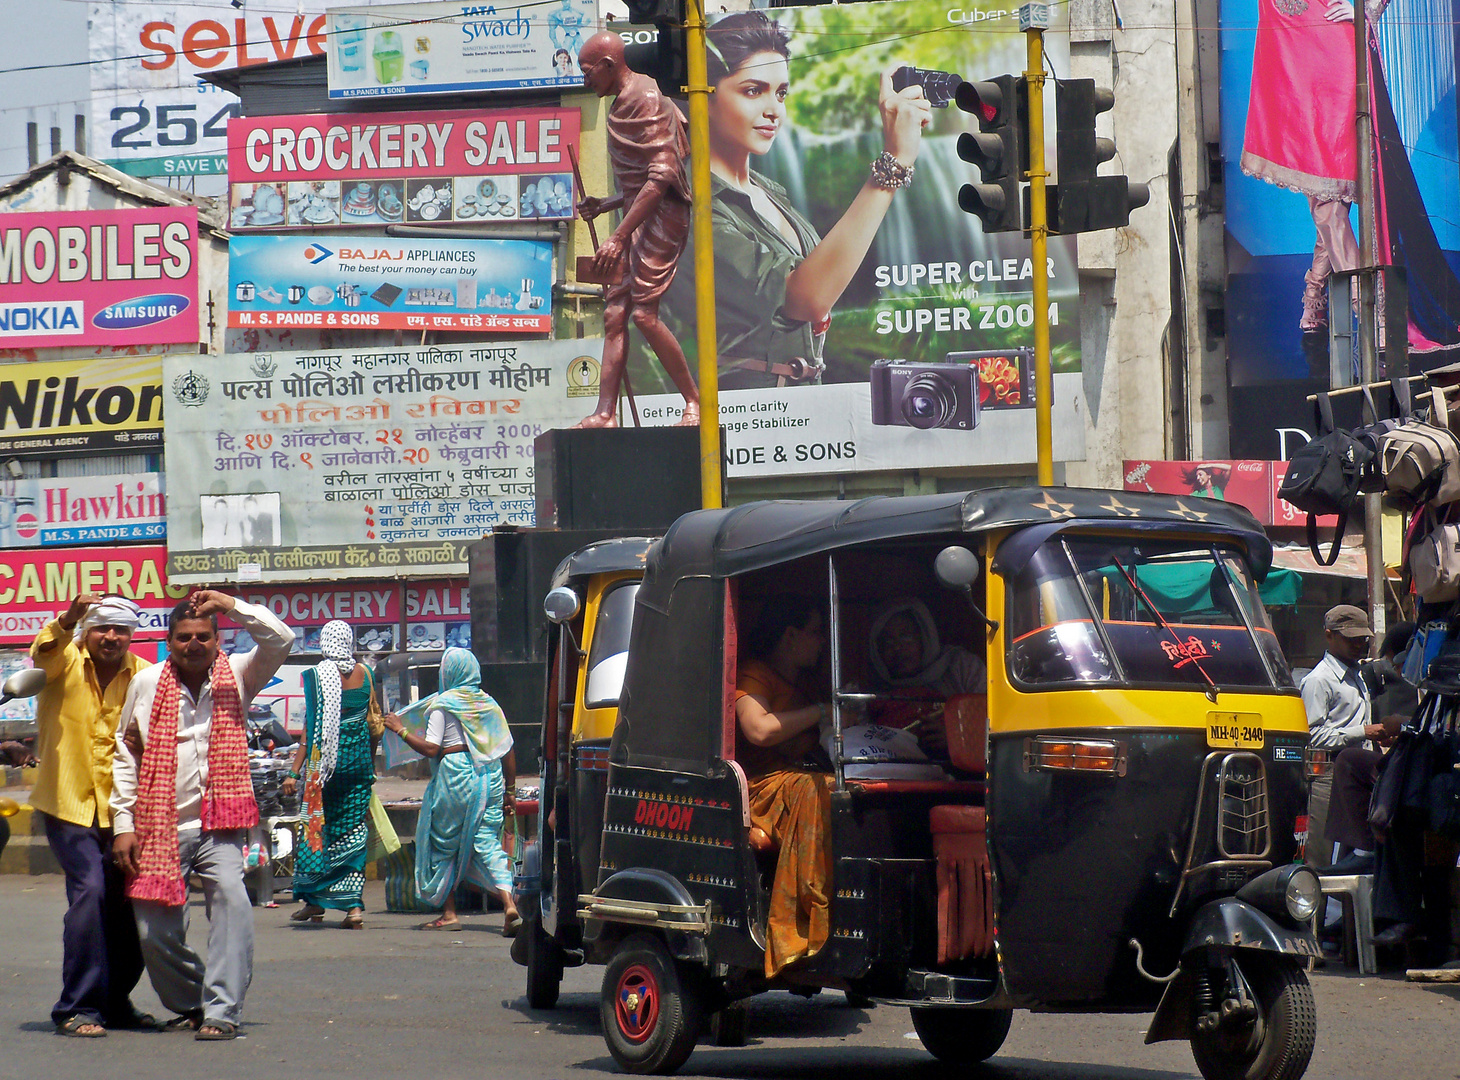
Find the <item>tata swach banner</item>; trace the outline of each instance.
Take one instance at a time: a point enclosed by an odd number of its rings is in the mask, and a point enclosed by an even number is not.
[[[581,116],[576,109],[524,108],[507,111],[379,113],[253,117],[235,120],[229,125],[230,228],[237,231],[334,227],[372,227],[400,223],[436,224],[571,219],[576,203],[570,154],[577,152]]]
[[[1052,238],[1044,265],[1034,265],[1030,242],[1019,232],[985,235],[979,219],[958,209],[958,193],[977,173],[956,153],[959,136],[978,131],[978,118],[951,103],[959,82],[1025,68],[1025,46],[1012,11],[990,0],[957,6],[929,0],[889,4],[850,4],[743,11],[715,16],[710,28],[710,134],[720,402],[729,476],[740,477],[910,469],[1029,465],[1036,459],[1033,371],[1034,281],[1048,279],[1055,459],[1083,459],[1086,421],[1080,352],[1080,298],[1074,237]],[[637,335],[631,377],[646,424],[676,423],[682,400]],[[694,252],[686,251],[660,308],[697,371]],[[1055,70],[1068,71],[1067,8],[1054,4],[1046,47]],[[872,177],[872,163],[892,151],[914,167],[905,187],[879,188]],[[913,111],[926,117],[926,127],[900,136],[897,115]],[[1046,117],[1048,160],[1055,160],[1053,114]]]
[[[159,356],[94,358],[60,362],[0,364],[0,455],[53,457],[57,455],[159,451],[162,445],[163,408],[162,365]]]
[[[447,2],[330,10],[329,91],[330,98],[376,97],[538,88],[581,88],[583,82],[577,66],[577,51],[597,26],[597,0],[528,0],[519,4],[508,1],[488,4]]]
[[[27,348],[72,345],[146,345],[199,341],[201,332],[198,305],[198,216],[195,208],[155,207],[122,210],[0,214],[0,348]]]
[[[166,577],[166,549],[160,546],[105,547],[0,551],[0,645],[27,645],[42,628],[67,607],[72,598],[82,593],[116,593],[138,602],[144,617],[135,637],[150,641],[165,637],[169,612],[188,590],[169,584]]]

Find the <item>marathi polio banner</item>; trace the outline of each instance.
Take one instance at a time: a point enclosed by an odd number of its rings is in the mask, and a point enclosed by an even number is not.
[[[545,333],[551,330],[552,243],[544,241],[489,239],[478,240],[332,236],[328,235],[234,237],[230,242],[230,327],[293,327],[460,330],[511,333]]]
[[[569,151],[577,152],[581,116],[576,109],[528,108],[505,111],[381,113],[249,117],[229,124],[230,228],[236,232],[307,227],[365,227],[404,222],[442,224],[454,221],[566,220],[573,217],[576,200]]]
[[[958,209],[958,191],[977,174],[957,153],[958,138],[977,129],[977,118],[950,103],[961,80],[1024,69],[1025,45],[1007,5],[981,0],[955,7],[931,0],[889,4],[840,4],[715,14],[710,26],[712,193],[720,400],[729,475],[735,478],[903,469],[1025,465],[1036,461],[1033,389],[1033,284],[1036,274],[1048,279],[1055,459],[1081,460],[1087,423],[1080,357],[1080,292],[1075,237],[1052,237],[1045,266],[1034,266],[1029,242],[1020,232],[985,235],[977,218]],[[917,152],[910,184],[887,195],[868,186],[872,163],[890,145],[883,131],[900,84],[928,100],[928,126],[906,153]],[[632,379],[646,423],[675,423],[681,400],[637,335],[632,335]],[[689,250],[664,297],[660,312],[697,369],[693,250]],[[1066,8],[1054,4],[1046,47],[1055,70],[1069,70]],[[1046,95],[1046,154],[1054,161],[1053,93]],[[786,45],[743,55],[745,36]]]
[[[544,430],[573,422],[590,409],[596,395],[601,339],[501,344],[166,358],[169,568],[176,581],[216,581],[234,575],[240,565],[257,564],[263,581],[464,575],[469,544],[498,524],[534,524],[533,439]]]

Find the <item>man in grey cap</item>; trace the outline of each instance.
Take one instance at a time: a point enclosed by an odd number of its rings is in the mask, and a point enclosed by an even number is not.
[[[1348,746],[1364,746],[1368,740],[1384,737],[1387,729],[1381,724],[1372,723],[1372,708],[1369,691],[1357,665],[1367,656],[1373,635],[1365,611],[1352,605],[1337,605],[1324,615],[1325,654],[1303,680],[1300,688],[1310,730],[1310,746],[1328,750],[1332,758]],[[1313,779],[1309,800],[1307,862],[1321,871],[1332,863],[1331,845],[1323,841],[1332,785],[1331,774]]]

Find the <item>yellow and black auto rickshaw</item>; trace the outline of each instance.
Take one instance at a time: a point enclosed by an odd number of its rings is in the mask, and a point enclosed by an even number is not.
[[[768,990],[833,988],[910,1010],[917,1035],[938,1059],[972,1063],[997,1053],[1015,1010],[1155,1012],[1146,1041],[1187,1039],[1207,1080],[1297,1080],[1315,1046],[1316,1012],[1304,970],[1319,950],[1308,926],[1320,897],[1317,877],[1297,861],[1307,729],[1303,709],[1257,593],[1272,549],[1246,510],[1202,499],[1076,489],[1002,488],[970,493],[840,502],[769,502],[684,515],[660,538],[594,544],[564,561],[544,605],[556,632],[543,740],[544,772],[539,834],[518,879],[530,1005],[552,1007],[565,964],[606,964],[600,1011],[609,1051],[628,1072],[673,1072],[708,1026],[721,1041],[734,1041],[746,998]],[[778,856],[751,825],[745,772],[736,758],[735,686],[747,629],[769,596],[812,597],[829,627],[819,679],[830,708],[830,938],[823,949],[767,978],[764,963],[769,885]],[[918,762],[852,751],[846,733],[879,702],[903,696],[867,676],[873,614],[896,596],[921,599],[943,638],[984,661],[987,692],[958,692],[941,707],[947,751]]]

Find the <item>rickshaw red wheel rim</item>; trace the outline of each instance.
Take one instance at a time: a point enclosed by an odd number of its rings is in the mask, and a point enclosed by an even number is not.
[[[620,976],[615,989],[615,1015],[621,1036],[633,1043],[642,1043],[652,1035],[657,1024],[660,1005],[660,991],[657,978],[650,968],[642,964],[632,964]]]

